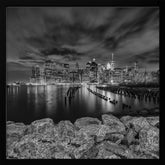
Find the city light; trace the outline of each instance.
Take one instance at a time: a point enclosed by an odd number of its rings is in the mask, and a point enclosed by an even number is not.
[[[83,84],[87,83],[108,84],[134,83],[148,83],[152,82],[157,83],[159,82],[159,71],[155,72],[146,72],[146,70],[142,71],[142,68],[141,71],[137,63],[138,62],[133,63],[132,66],[121,67],[117,66],[117,62],[114,61],[114,54],[112,53],[111,61],[106,64],[98,64],[96,59],[94,57],[92,61],[87,62],[85,68],[80,68],[78,63],[76,63],[74,68],[70,68],[69,64],[62,64],[59,70],[59,64],[56,63],[56,61],[50,60],[45,60],[45,62],[43,66],[41,66],[37,65],[32,67],[32,74],[30,78],[30,83],[27,83],[27,85],[41,85],[56,84],[79,83]],[[16,85],[16,82],[15,84],[12,85]]]

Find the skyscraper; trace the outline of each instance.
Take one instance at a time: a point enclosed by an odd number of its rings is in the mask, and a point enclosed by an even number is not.
[[[114,54],[112,52],[112,55],[111,66],[111,70],[114,70],[115,66],[115,61],[113,60]]]

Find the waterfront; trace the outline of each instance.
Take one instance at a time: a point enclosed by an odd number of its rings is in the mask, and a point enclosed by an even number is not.
[[[7,88],[7,120],[19,122],[24,122],[22,123],[28,124],[35,120],[36,120],[48,117],[54,120],[55,124],[56,123],[62,120],[69,120],[72,122],[81,117],[89,116],[94,117],[99,117],[103,114],[107,113],[111,113],[115,115],[123,115],[134,114],[134,112],[140,112],[145,109],[151,110],[158,107],[158,103],[151,100],[140,100],[132,98],[126,97],[122,95],[115,94],[111,92],[97,89],[94,85],[87,86],[83,86],[76,91],[75,96],[71,99],[70,104],[67,100],[65,103],[65,96],[70,86],[68,85],[49,85],[47,86],[21,86],[19,87],[15,86]],[[87,87],[98,92],[99,93],[109,98],[117,100],[119,102],[115,105],[111,104],[110,102],[100,98],[95,95],[87,90]],[[122,103],[126,104],[131,105],[131,109],[128,108],[122,109]]]

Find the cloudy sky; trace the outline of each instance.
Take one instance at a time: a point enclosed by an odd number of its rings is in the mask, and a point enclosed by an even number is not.
[[[15,8],[7,8],[6,15],[6,42],[7,81],[18,80],[28,80],[31,73],[31,67],[36,64],[42,65],[46,58],[51,58],[60,63],[67,63],[74,65],[77,61],[81,67],[85,66],[86,62],[94,58],[95,58],[98,63],[105,64],[111,60],[111,53],[114,53],[114,59],[118,66],[132,65],[136,60],[139,66],[143,68],[145,67],[149,70],[153,70],[158,69],[159,65],[159,8],[139,7],[79,7],[19,7]]]

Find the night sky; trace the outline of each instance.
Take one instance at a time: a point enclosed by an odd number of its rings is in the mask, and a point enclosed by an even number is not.
[[[48,57],[54,59],[60,63],[68,63],[74,66],[77,61],[81,67],[85,67],[86,62],[95,58],[97,63],[105,64],[111,60],[111,53],[114,53],[114,59],[117,63],[117,66],[123,67],[126,65],[132,65],[136,61],[140,67],[144,68],[145,67],[149,70],[157,70],[159,67],[159,8],[143,7],[131,7],[127,8],[121,7],[44,7],[40,8],[32,7],[20,7],[16,8],[7,8],[6,15],[6,46],[7,77],[7,81],[22,80],[29,80],[29,76],[31,75],[31,67],[36,64],[42,65],[44,60]]]

